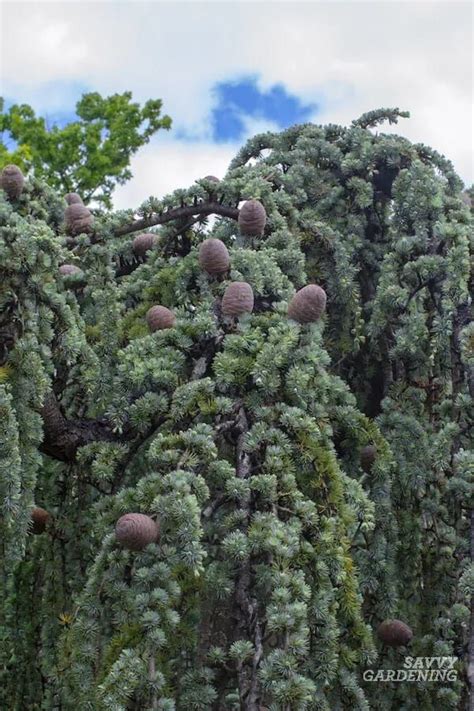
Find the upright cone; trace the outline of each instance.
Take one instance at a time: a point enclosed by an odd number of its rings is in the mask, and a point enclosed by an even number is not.
[[[298,291],[293,297],[289,304],[288,313],[289,318],[294,320],[301,324],[316,322],[321,317],[325,310],[326,306],[326,293],[321,287],[315,284],[309,284]]]
[[[370,472],[371,469],[376,459],[377,454],[377,450],[375,445],[367,445],[361,449],[360,454],[360,461],[362,469],[366,472]]]
[[[64,196],[66,201],[68,205],[79,204],[83,205],[83,203],[82,199],[78,193],[75,193],[71,192],[73,193],[68,193]]]
[[[150,329],[153,332],[174,327],[175,321],[175,316],[173,312],[166,307],[157,304],[149,309],[146,315],[146,319]]]
[[[258,201],[253,199],[245,202],[239,212],[238,223],[241,234],[249,236],[262,236],[263,234],[266,222],[266,212],[264,206]]]
[[[254,304],[254,297],[252,288],[247,282],[233,282],[227,287],[222,300],[222,312],[228,316],[239,316],[246,312],[250,314],[253,310]]]
[[[199,249],[199,266],[210,275],[217,275],[226,273],[230,265],[230,257],[226,246],[220,239],[210,238],[202,242]]]
[[[150,251],[154,246],[156,242],[156,236],[152,233],[145,233],[136,236],[133,241],[132,245],[132,249],[135,255],[140,257],[144,257],[148,251]]]
[[[32,533],[36,535],[40,535],[45,531],[47,523],[50,518],[50,514],[43,508],[39,507],[35,507],[31,512],[32,528]]]
[[[377,634],[380,640],[387,646],[397,647],[398,646],[403,646],[409,643],[413,637],[413,633],[410,627],[403,622],[397,619],[390,619],[382,622],[377,629]]]
[[[82,271],[81,269],[75,265],[68,264],[64,264],[59,267],[59,273],[64,276],[71,276],[76,275],[83,272]]]
[[[0,188],[4,190],[10,200],[17,200],[20,196],[23,190],[24,184],[24,177],[19,167],[15,165],[11,164],[4,167],[0,174]]]
[[[70,236],[75,236],[84,233],[88,233],[92,232],[93,226],[93,217],[90,211],[81,203],[74,203],[67,206],[65,213],[65,221],[67,234]]]
[[[139,513],[128,513],[119,518],[116,524],[115,533],[117,542],[125,548],[134,551],[138,551],[142,550],[151,543],[157,542],[159,535],[159,526],[153,519],[146,515]]]

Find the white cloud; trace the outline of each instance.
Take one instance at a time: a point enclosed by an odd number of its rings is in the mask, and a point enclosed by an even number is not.
[[[158,136],[132,159],[131,168],[134,178],[114,192],[114,205],[117,210],[137,206],[149,196],[162,197],[181,187],[188,187],[196,180],[207,175],[214,175],[220,179],[224,177],[230,162],[235,155],[243,141],[238,143],[229,142],[216,144],[208,141],[176,141],[171,134]],[[259,133],[278,130],[276,125],[269,121],[242,116],[246,138]]]
[[[31,101],[39,111],[50,110],[55,92],[48,82],[75,82],[103,93],[132,90],[137,101],[159,96],[176,123],[203,140],[194,145],[173,139],[173,133],[165,141],[157,140],[133,161],[134,180],[119,191],[120,201],[148,195],[152,175],[165,191],[192,182],[195,176],[191,154],[204,173],[217,172],[210,164],[233,154],[232,146],[214,146],[211,141],[209,119],[214,83],[250,74],[258,75],[262,89],[280,81],[305,102],[319,102],[322,110],[315,117],[316,122],[348,122],[366,111],[385,106],[410,110],[412,117],[389,129],[430,145],[449,157],[465,181],[473,181],[472,144],[472,5],[468,2],[383,2],[124,2],[108,2],[2,2],[3,28],[1,59],[3,93],[23,101]]]
[[[193,143],[171,140],[156,140],[141,150],[132,160],[131,169],[135,177],[125,185],[118,188],[114,195],[114,204],[117,209],[125,209],[138,206],[150,196],[162,197],[177,188],[190,186],[194,181],[207,175],[214,175],[221,179],[227,171],[228,165],[236,150],[234,144]]]

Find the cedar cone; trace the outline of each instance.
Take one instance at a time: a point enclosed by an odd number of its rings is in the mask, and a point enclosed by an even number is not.
[[[115,529],[116,540],[126,549],[134,551],[139,551],[144,549],[148,544],[157,542],[159,535],[159,527],[158,523],[148,516],[140,513],[127,513],[119,518],[116,524]]]
[[[73,193],[68,193],[64,196],[66,201],[68,205],[77,204],[83,204],[82,198],[76,193],[71,192]]]
[[[361,449],[360,454],[360,460],[361,466],[364,471],[368,473],[371,469],[376,459],[377,453],[377,448],[373,445],[367,445]]]
[[[44,509],[40,507],[34,507],[31,513],[32,527],[32,533],[36,535],[40,535],[45,531],[47,523],[51,515]]]
[[[80,268],[75,265],[68,264],[64,264],[59,267],[59,273],[64,276],[71,276],[76,275],[82,272]]]
[[[321,287],[315,284],[309,284],[298,291],[291,300],[288,309],[288,317],[302,324],[304,324],[317,321],[321,316],[325,310],[326,306],[326,293]]]
[[[199,249],[199,266],[210,275],[217,275],[222,274],[228,271],[230,264],[230,257],[226,246],[220,239],[210,238],[203,241]]]
[[[20,169],[15,165],[12,164],[5,166],[0,175],[0,188],[4,190],[10,200],[17,200],[21,194],[24,186],[24,177]]]
[[[81,203],[74,203],[67,206],[65,213],[66,233],[71,236],[75,236],[84,233],[90,233],[93,228],[93,217],[88,208],[87,208]]]
[[[241,234],[251,236],[262,236],[263,234],[266,222],[266,212],[264,206],[258,201],[254,199],[245,202],[239,212],[238,221],[239,227]]]
[[[222,312],[228,316],[239,316],[246,312],[250,313],[253,311],[254,303],[254,297],[252,288],[247,282],[232,282],[226,289],[222,301]]]
[[[217,188],[217,184],[221,182],[220,181],[216,176],[210,175],[208,175],[203,179],[216,184],[216,188]],[[216,200],[217,196],[217,193],[212,189],[208,189],[209,199],[212,201]]]
[[[132,244],[132,249],[135,255],[140,257],[144,257],[148,251],[152,249],[156,241],[156,235],[149,233],[144,233],[135,237]]]
[[[149,309],[146,315],[146,319],[151,331],[154,332],[158,330],[168,329],[173,327],[175,323],[175,316],[173,312],[164,306],[156,305]]]
[[[403,646],[409,643],[413,637],[413,633],[409,626],[400,620],[394,619],[384,620],[378,627],[377,634],[383,644],[394,647]]]

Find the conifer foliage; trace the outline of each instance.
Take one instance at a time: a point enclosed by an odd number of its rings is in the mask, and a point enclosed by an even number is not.
[[[430,148],[370,129],[407,114],[385,109],[364,115],[349,127],[304,125],[256,136],[242,148],[222,181],[209,176],[161,200],[150,198],[137,211],[109,212],[86,209],[77,198],[67,200],[36,179],[26,179],[19,193],[5,177],[0,195],[0,472],[2,588],[0,708],[12,709],[140,711],[230,710],[437,709],[467,706],[466,675],[469,635],[469,605],[474,573],[469,557],[472,456],[469,445],[472,420],[474,328],[470,319],[470,211],[450,162]],[[458,680],[441,684],[371,684],[363,679],[364,669],[402,666],[403,654],[457,657]]]

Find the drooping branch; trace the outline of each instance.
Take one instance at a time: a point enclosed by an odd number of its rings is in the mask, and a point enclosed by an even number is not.
[[[165,224],[171,221],[179,219],[192,217],[198,215],[208,215],[215,214],[237,220],[239,212],[238,208],[230,205],[225,205],[215,202],[205,202],[192,205],[175,208],[144,218],[135,221],[116,230],[115,234],[119,236],[128,234],[161,224]]]

